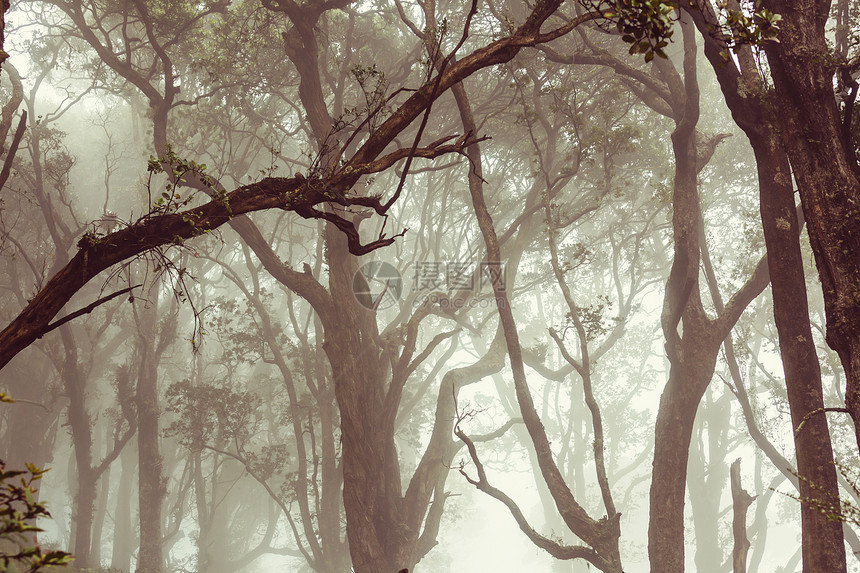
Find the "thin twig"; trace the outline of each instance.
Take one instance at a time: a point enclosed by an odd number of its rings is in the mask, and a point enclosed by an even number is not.
[[[91,312],[97,307],[136,288],[140,287],[142,285],[134,285],[101,298],[83,308],[56,321],[47,326],[37,338],[40,338],[49,332],[78,317]]]
[[[810,412],[806,414],[798,425],[795,431],[795,437],[799,434],[808,420],[815,415],[827,412],[835,412],[850,413],[849,409],[842,407],[828,407],[826,408],[819,408]]]

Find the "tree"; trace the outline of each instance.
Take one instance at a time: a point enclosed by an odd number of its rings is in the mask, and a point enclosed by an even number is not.
[[[655,428],[650,542],[653,567],[677,572],[683,567],[686,474],[701,401],[709,416],[711,501],[694,507],[717,514],[726,469],[716,463],[743,439],[725,422],[729,395],[708,394],[722,347],[749,427],[756,426],[729,335],[743,309],[771,279],[792,414],[797,432],[798,465],[832,492],[837,487],[828,449],[809,446],[828,442],[821,378],[809,321],[790,312],[805,294],[791,186],[775,120],[755,124],[751,137],[758,160],[768,263],[727,279],[714,248],[733,248],[734,235],[714,238],[704,231],[709,207],[702,172],[725,134],[703,134],[693,21],[706,36],[706,55],[715,63],[728,42],[748,42],[778,20],[771,14],[751,27],[716,27],[705,11],[680,14],[684,54],[666,53],[672,7],[656,4],[637,25],[640,7],[624,5],[567,16],[552,0],[530,8],[396,4],[386,10],[345,2],[92,2],[35,3],[47,33],[31,44],[33,56],[51,54],[73,88],[73,70],[83,70],[89,88],[129,112],[151,158],[143,208],[126,223],[108,215],[110,189],[106,177],[104,219],[90,226],[78,222],[70,198],[57,188],[73,215],[24,222],[40,257],[27,259],[38,282],[38,260],[52,261],[56,272],[31,298],[19,276],[8,296],[25,309],[0,335],[0,365],[41,338],[62,369],[81,484],[104,466],[91,461],[108,424],[95,418],[94,393],[111,343],[134,356],[122,361],[137,380],[136,411],[113,431],[138,427],[141,531],[140,570],[157,571],[177,555],[169,548],[197,522],[199,552],[184,567],[216,561],[229,571],[265,553],[294,555],[319,572],[411,570],[437,544],[449,495],[448,469],[464,443],[479,472],[473,484],[496,495],[475,444],[512,429],[526,447],[547,513],[583,542],[565,543],[539,533],[512,502],[509,507],[530,539],[559,557],[580,558],[605,571],[622,570],[621,518],[640,489],[616,487],[613,477],[626,444],[646,436],[620,436],[642,412],[608,423],[605,408],[622,410],[637,390],[620,399],[599,385],[620,367],[594,364],[620,338],[640,288],[669,265],[666,244],[674,247],[661,324],[667,361],[640,324],[627,355],[644,355],[638,372],[670,370]],[[130,260],[149,253],[169,278],[197,277],[191,287],[173,285],[192,305],[196,352],[210,317],[234,342],[193,357],[160,358],[176,337],[164,313],[167,290],[155,286],[131,296],[139,333],[133,345],[115,337],[103,346],[77,325],[54,316],[99,273],[132,282]],[[392,309],[376,308],[361,291],[361,257],[383,248],[401,274],[426,261],[464,257],[517,270],[517,291],[493,283],[497,314],[455,307],[481,296],[460,291],[411,294]],[[804,510],[804,559],[812,568],[845,569],[839,528]],[[465,435],[469,407],[456,408],[465,388],[490,375],[496,384],[501,421],[485,436]],[[671,151],[653,136],[646,152],[628,145],[637,135],[607,117],[646,117],[645,106],[673,122]],[[257,394],[254,378],[277,388],[277,414],[268,399],[247,410],[246,429],[233,431],[229,417],[212,415]],[[208,438],[179,449],[160,437],[162,388],[181,395],[171,416],[171,439],[200,432]],[[93,312],[126,336],[135,328],[103,295],[81,294],[97,301],[66,317]],[[581,381],[583,405],[547,413],[552,383]],[[573,30],[603,17],[647,64],[615,55],[617,37]],[[92,545],[85,540],[97,490],[84,493],[74,525],[83,564]],[[261,492],[262,518],[241,510],[240,492]],[[604,298],[589,297],[614,287],[620,320],[610,327]],[[597,78],[612,69],[627,89],[615,97]],[[627,179],[655,194],[650,202],[613,185]],[[239,307],[222,301],[236,296],[243,300],[241,336],[227,324]],[[534,345],[531,331],[560,323],[575,341],[556,330]],[[736,66],[757,73],[749,50],[740,48]],[[589,265],[586,242],[600,246],[603,265]],[[598,487],[592,497],[584,479],[593,461]],[[526,364],[550,382],[530,388]],[[717,554],[717,530],[696,532]],[[121,494],[104,481],[99,504]],[[286,547],[274,542],[281,524],[290,527]],[[652,152],[659,167],[630,167]],[[727,282],[736,295],[724,305],[719,286]],[[3,137],[9,140],[12,114],[3,111]],[[671,239],[660,213],[673,208]],[[775,464],[784,459],[753,433]],[[652,454],[648,447],[629,460],[632,468]],[[649,116],[648,130],[658,134],[665,124]],[[13,185],[29,175],[19,159]],[[474,219],[462,210],[467,186]],[[600,65],[585,73],[566,64]],[[506,385],[505,350],[514,384]],[[414,241],[401,228],[421,228]],[[619,277],[630,272],[629,294]],[[198,425],[177,430],[186,417]],[[704,276],[711,300],[699,291]],[[450,439],[454,420],[461,443]],[[639,257],[647,245],[655,261]],[[87,370],[91,354],[101,370]]]
[[[738,59],[727,61],[725,47],[732,38],[713,34],[713,8],[708,4],[691,13],[706,40],[705,52],[718,78],[726,100],[735,120],[748,136],[756,158],[761,210],[781,353],[793,424],[797,427],[805,420],[812,423],[795,437],[799,473],[811,481],[800,481],[801,497],[819,498],[835,494],[838,490],[827,422],[823,415],[811,415],[824,407],[820,370],[810,326],[803,266],[797,232],[798,219],[795,214],[794,193],[790,172],[797,179],[812,244],[821,270],[822,259],[831,248],[821,243],[821,226],[831,216],[816,206],[816,194],[807,167],[794,167],[798,158],[795,137],[825,137],[821,133],[800,135],[796,117],[787,125],[786,106],[797,106],[785,96],[787,85],[779,69],[784,63],[772,63],[771,69],[776,93],[770,95],[754,59],[752,46],[737,46]],[[804,570],[845,570],[842,528],[809,505],[801,509],[804,524],[803,553]],[[839,352],[848,375],[847,405],[851,400],[854,373],[846,356],[851,356],[850,343],[841,326],[852,314],[837,309],[835,301],[844,298],[844,293],[836,293],[834,282],[841,284],[849,275],[825,281],[822,275],[828,319],[828,343]],[[795,21],[783,28],[785,17],[780,24],[780,43],[800,45]],[[769,61],[781,61],[787,55],[771,41],[763,45]],[[828,144],[842,146],[841,151],[830,150],[832,161],[840,162],[846,153],[844,146],[835,139]],[[853,231],[831,226],[830,237],[845,235],[850,244]],[[790,55],[794,68],[807,56]],[[822,109],[831,108],[832,90],[831,95],[822,100]],[[771,9],[781,14],[789,5],[772,5]],[[797,14],[789,9],[788,20],[796,20]],[[805,150],[804,166],[808,160],[811,150]],[[796,84],[792,88],[808,89],[808,85]],[[822,35],[817,50],[823,45],[823,20]],[[841,133],[828,136],[845,139]]]
[[[383,216],[394,201],[346,194],[360,176],[378,172],[409,156],[431,158],[462,150],[475,139],[474,132],[451,144],[448,138],[426,145],[382,154],[387,145],[453,85],[479,69],[511,59],[522,47],[554,39],[593,17],[591,13],[548,33],[540,33],[541,25],[554,13],[558,3],[539,5],[513,33],[455,61],[449,57],[439,72],[402,103],[342,165],[325,158],[333,151],[320,146],[323,170],[304,176],[265,179],[226,193],[214,187],[214,199],[201,206],[178,212],[152,212],[127,228],[104,236],[89,233],[80,241],[78,254],[34,298],[20,316],[0,336],[4,364],[17,352],[52,328],[51,318],[80,287],[101,271],[134,255],[203,233],[229,221],[242,230],[252,247],[265,248],[240,214],[272,207],[294,211],[307,218],[329,220],[331,296],[311,276],[277,265],[273,266],[305,299],[326,302],[314,305],[327,334],[326,350],[332,364],[344,438],[344,497],[353,563],[357,570],[394,569],[397,562],[411,567],[418,558],[419,525],[433,493],[434,474],[444,468],[438,461],[417,470],[422,479],[412,478],[415,485],[402,500],[391,431],[406,370],[401,374],[396,371],[388,393],[380,384],[385,380],[383,363],[368,363],[369,355],[356,345],[358,332],[366,340],[376,328],[372,316],[362,316],[351,295],[353,262],[347,253],[361,254],[392,243],[394,239],[380,235],[368,243],[361,243],[354,223],[333,211],[316,209],[318,205],[334,202],[341,207],[366,207]],[[297,59],[304,86],[300,90],[317,141],[325,144],[333,122],[319,105],[318,72],[307,60]],[[293,10],[289,5],[272,6],[286,11],[296,27],[286,48],[313,50],[312,28],[326,8],[322,5]],[[154,110],[156,148],[165,144],[165,119],[173,99],[173,69],[166,66],[165,92],[151,94],[150,103]],[[199,167],[178,160],[164,147],[153,169],[165,169],[171,177],[177,170],[203,187],[212,184]],[[92,39],[79,5],[64,7],[82,34],[98,52],[101,42]],[[142,5],[137,9],[157,55],[160,40]],[[399,359],[408,367],[413,350],[410,342]],[[153,89],[147,77],[136,84],[146,94]],[[134,72],[121,62],[114,62],[116,69],[131,77]],[[109,65],[114,56],[103,50],[99,54]],[[165,66],[169,63],[164,54],[158,56]],[[368,412],[378,413],[379,419],[367,417]],[[339,315],[332,305],[343,305]],[[391,527],[403,519],[403,528]],[[408,532],[405,538],[394,531]]]
[[[780,16],[778,42],[769,41],[762,43],[773,87],[772,96],[756,88],[758,74],[749,56],[738,59],[753,65],[741,71],[727,54],[737,40],[729,34],[719,33],[715,8],[709,3],[697,4],[689,10],[706,40],[706,53],[721,79],[724,94],[739,126],[747,126],[750,114],[741,103],[748,86],[764,117],[778,129],[781,146],[788,155],[807,219],[809,235],[821,279],[827,312],[827,342],[839,355],[847,376],[846,404],[855,423],[855,432],[860,432],[860,370],[858,330],[860,311],[856,301],[856,285],[860,276],[855,253],[860,240],[856,226],[851,223],[855,217],[860,184],[854,138],[853,108],[857,93],[856,70],[857,55],[851,53],[847,38],[851,28],[846,3],[839,3],[839,50],[834,53],[829,49],[825,31],[832,2],[816,3],[800,0],[764,1],[763,7]],[[835,84],[845,96],[836,97]]]

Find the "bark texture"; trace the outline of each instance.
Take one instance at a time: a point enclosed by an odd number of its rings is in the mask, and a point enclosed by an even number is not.
[[[699,291],[699,266],[701,253],[702,219],[696,177],[702,166],[697,149],[695,128],[699,115],[699,94],[696,73],[696,47],[690,19],[682,18],[684,37],[684,75],[668,86],[675,93],[673,108],[676,124],[672,139],[675,162],[675,179],[673,193],[674,260],[667,283],[662,320],[670,369],[669,378],[660,400],[655,429],[655,447],[650,495],[649,556],[652,570],[668,573],[681,573],[684,569],[684,509],[688,454],[698,405],[713,375],[719,348],[744,309],[767,285],[767,270],[763,260],[715,319],[710,319],[704,310]]]
[[[860,174],[850,138],[850,127],[846,129],[835,97],[833,77],[838,63],[827,46],[825,27],[831,3],[811,0],[768,0],[762,4],[781,16],[779,43],[769,43],[765,46],[779,112],[774,114],[797,181],[807,221],[808,232],[823,290],[827,323],[827,342],[838,354],[846,373],[846,405],[853,419],[858,446],[860,448],[860,256],[860,178]]]
[[[774,100],[766,90],[749,47],[739,51],[737,63],[727,64],[721,56],[719,38],[706,35],[705,53],[712,65],[734,119],[748,137],[756,159],[761,213],[773,299],[774,315],[793,426],[797,428],[805,418],[803,431],[795,433],[797,470],[802,479],[798,481],[800,497],[827,502],[839,493],[827,420],[824,415],[808,416],[824,407],[821,373],[810,324],[802,254],[799,240],[800,224],[798,220],[791,175],[794,159],[784,150],[785,140],[780,140],[785,114],[777,112],[786,102],[778,97]],[[811,506],[804,503],[801,508],[803,571],[846,571],[846,564],[842,526]],[[691,13],[701,31],[708,30],[709,12]],[[804,186],[796,170],[802,197]]]

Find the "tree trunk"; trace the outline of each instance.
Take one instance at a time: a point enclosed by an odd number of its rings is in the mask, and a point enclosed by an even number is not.
[[[793,425],[796,429],[808,415],[824,406],[820,368],[810,326],[806,288],[791,174],[793,167],[803,196],[807,186],[800,177],[791,148],[800,142],[788,143],[784,137],[782,143],[789,148],[789,157],[783,150],[777,134],[789,128],[779,124],[787,122],[796,128],[796,117],[786,112],[792,104],[784,96],[769,100],[750,49],[745,47],[738,54],[738,67],[727,65],[720,54],[721,46],[705,33],[709,26],[700,13],[693,13],[698,26],[706,37],[705,52],[716,74],[733,117],[749,138],[757,163],[761,213],[773,299],[774,314]],[[795,435],[795,443],[799,480],[800,498],[828,500],[838,496],[837,478],[826,417],[821,413],[808,419],[802,432]],[[803,571],[846,571],[842,526],[807,504],[801,506]],[[804,212],[809,214],[811,240],[821,229],[813,229],[811,224],[823,207],[810,207],[804,198]],[[827,111],[828,105],[819,110],[816,105],[816,121],[827,122],[833,111]],[[775,83],[785,72],[773,69]],[[779,115],[771,113],[775,104],[781,110]],[[809,166],[804,158],[802,170]],[[820,73],[816,64],[814,74]],[[792,12],[791,18],[799,17]]]
[[[807,220],[808,232],[823,289],[827,322],[827,343],[838,353],[846,374],[846,405],[853,419],[857,444],[860,449],[860,289],[860,224],[860,177],[850,138],[845,135],[833,88],[833,68],[828,63],[832,57],[825,35],[825,26],[829,13],[830,1],[818,2],[811,0],[767,0],[763,5],[781,15],[779,43],[767,42],[765,48],[773,81],[779,113],[775,118],[796,179]]]
[[[732,559],[733,573],[747,573],[747,556],[750,546],[746,530],[746,516],[748,508],[754,499],[742,488],[740,472],[740,458],[731,464],[731,491],[733,503],[733,520],[732,524],[733,536],[733,555]]]
[[[798,429],[803,421],[803,430],[794,433],[800,499],[820,499],[829,506],[838,495],[837,477],[827,420],[824,414],[808,416],[824,407],[820,367],[810,325],[806,288],[794,195],[787,158],[773,139],[766,143],[757,139],[753,142],[758,166],[761,214],[767,250],[775,320],[793,428]],[[801,503],[803,571],[846,571],[846,560],[841,523],[812,505]]]
[[[697,571],[718,571],[718,564],[725,562],[720,540],[720,503],[727,476],[724,460],[729,446],[728,432],[730,420],[728,402],[733,397],[728,393],[721,394],[715,402],[713,396],[714,392],[713,388],[705,394],[703,407],[697,418],[689,456],[687,485],[690,492],[690,504],[695,540],[695,563]]]
[[[696,126],[699,115],[699,96],[695,64],[696,50],[685,25],[684,84],[686,89],[683,113],[677,112],[676,128],[672,134],[675,168],[673,199],[674,260],[667,283],[662,321],[670,367],[669,378],[660,399],[654,435],[655,446],[650,494],[650,514],[648,536],[649,556],[652,570],[667,573],[681,573],[684,569],[684,511],[688,454],[698,405],[712,377],[721,340],[714,340],[701,303],[698,280],[700,255],[701,216],[696,177]],[[680,323],[683,331],[680,337],[677,330]]]
[[[162,460],[159,450],[159,411],[157,369],[158,362],[155,345],[155,325],[157,304],[153,304],[148,308],[142,308],[140,317],[137,323],[139,336],[138,345],[137,413],[138,417],[138,441],[140,545],[137,567],[137,573],[161,573],[163,569],[161,509],[166,487],[162,475]]]
[[[688,337],[686,332],[693,330],[685,325],[685,340],[680,353],[682,357],[679,364],[670,366],[670,376],[660,400],[655,431],[655,447],[650,495],[650,517],[648,534],[651,569],[663,573],[680,573],[684,571],[684,521],[685,491],[688,455],[694,422],[699,403],[712,377],[720,343],[700,344],[692,332]],[[704,340],[704,333],[699,332],[700,340]]]
[[[125,573],[131,573],[131,559],[135,544],[133,538],[131,523],[133,497],[132,492],[136,466],[135,459],[136,457],[132,448],[125,448],[120,456],[121,462],[121,472],[117,490],[113,520],[114,524],[112,540],[111,569],[115,569]]]
[[[696,75],[696,42],[690,19],[682,14],[681,19],[684,42],[683,104],[675,104],[676,124],[672,137],[675,165],[673,204],[674,259],[667,283],[662,322],[670,368],[669,379],[660,400],[655,431],[655,447],[650,495],[649,556],[652,570],[664,573],[681,573],[684,569],[684,520],[685,488],[689,448],[697,408],[713,374],[720,346],[747,305],[764,290],[767,284],[766,266],[760,262],[754,272],[715,319],[709,319],[704,311],[699,290],[699,271],[703,232],[696,176],[707,160],[697,154],[696,127],[699,116],[699,93]],[[661,66],[671,66],[665,61],[656,63]]]
[[[110,478],[111,474],[111,467],[110,465],[105,468],[99,480],[98,489],[94,483],[92,488],[96,489],[97,497],[94,508],[91,539],[91,546],[90,553],[91,561],[96,567],[100,567],[102,558],[103,532],[107,509],[111,482]],[[109,430],[105,436],[108,443],[111,436]],[[108,446],[106,456],[110,450]]]
[[[85,389],[86,380],[78,362],[77,346],[69,324],[59,328],[66,356],[61,374],[65,390],[69,399],[68,420],[72,435],[77,474],[74,517],[75,525],[75,539],[72,551],[75,556],[75,567],[82,569],[93,567],[90,561],[91,534],[96,488],[96,477],[92,469],[92,437],[91,422],[86,410]]]

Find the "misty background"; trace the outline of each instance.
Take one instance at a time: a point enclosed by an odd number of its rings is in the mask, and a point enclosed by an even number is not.
[[[2,156],[11,168],[0,195],[0,316],[9,325],[60,270],[122,247],[130,253],[75,291],[55,320],[98,301],[82,315],[41,334],[0,371],[0,389],[16,402],[0,407],[0,457],[8,468],[49,467],[35,494],[52,516],[38,519],[38,544],[75,555],[69,569],[108,572],[433,572],[740,571],[737,552],[747,538],[743,572],[801,571],[803,506],[834,536],[809,550],[841,554],[841,571],[860,571],[856,525],[858,460],[852,420],[845,411],[819,412],[793,423],[768,274],[758,166],[747,136],[734,120],[693,19],[671,11],[672,41],[636,54],[613,23],[589,23],[468,71],[452,89],[435,78],[467,65],[469,53],[513,35],[542,7],[519,2],[419,2],[248,0],[17,0],[6,14],[6,61],[2,63]],[[804,355],[821,369],[817,395],[823,407],[844,409],[846,373],[826,341],[825,305],[808,235],[793,217],[774,220],[799,245],[803,272],[793,282],[809,298],[789,305],[811,332]],[[832,474],[833,487],[797,471],[795,442],[805,431]],[[771,90],[763,49],[754,42],[726,57],[739,66],[748,59]],[[828,36],[854,62],[854,10]],[[569,23],[590,6],[567,3],[545,21],[544,32]],[[200,225],[193,209],[211,203],[227,211],[219,226]],[[431,96],[404,126],[391,127],[423,92]],[[233,215],[243,193],[269,203]],[[823,502],[800,501],[810,485]]]

